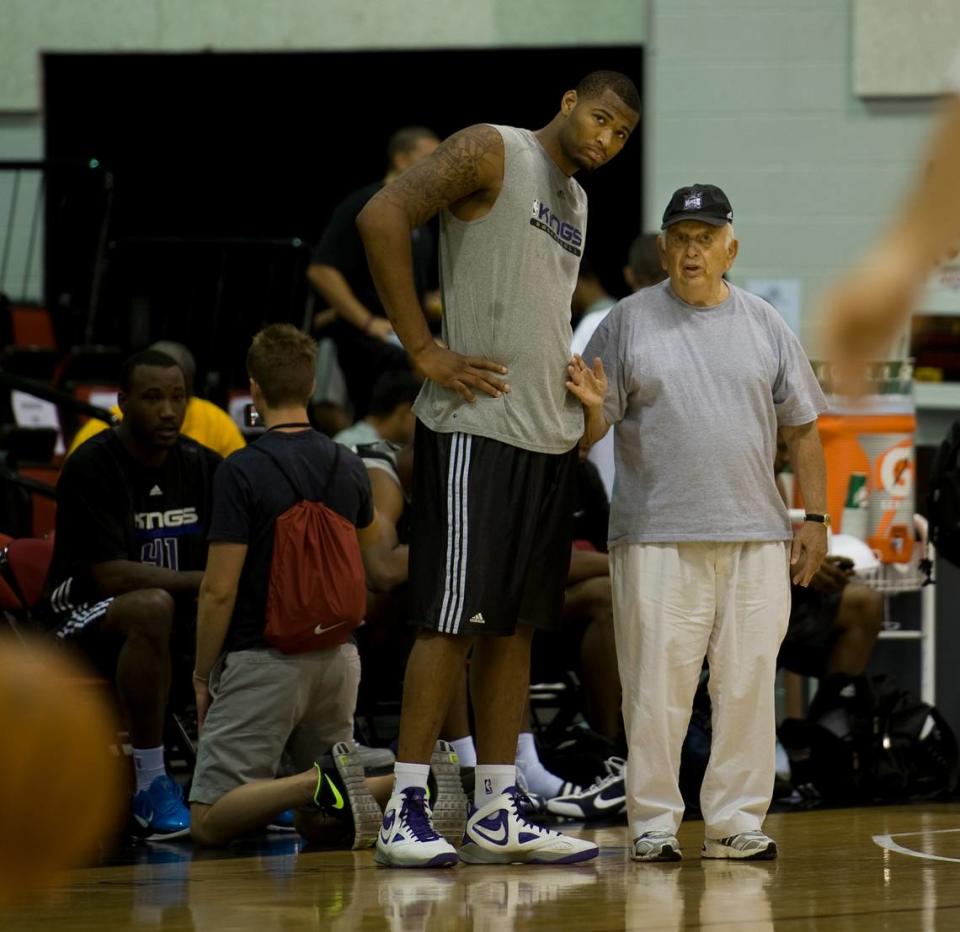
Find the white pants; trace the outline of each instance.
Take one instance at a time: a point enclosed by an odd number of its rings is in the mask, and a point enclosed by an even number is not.
[[[685,808],[678,784],[681,750],[704,657],[708,658],[713,731],[711,753],[700,795],[706,837],[716,839],[760,828],[770,802],[775,778],[775,723],[774,690],[777,653],[787,627],[790,607],[789,546],[786,542],[619,544],[611,550],[612,593],[618,663],[623,693],[623,712],[629,750],[626,779],[627,810],[633,839],[651,830],[677,831]]]

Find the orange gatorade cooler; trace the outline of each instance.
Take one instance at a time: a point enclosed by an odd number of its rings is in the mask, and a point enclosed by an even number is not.
[[[908,562],[912,557],[915,474],[914,443],[916,424],[912,395],[912,366],[908,363],[874,364],[881,375],[873,380],[877,390],[856,404],[828,394],[831,409],[817,421],[827,467],[828,511],[833,516],[842,517],[852,474],[862,473],[867,476],[868,508],[866,541],[878,554],[882,562]],[[813,366],[826,390],[829,383],[822,377],[823,363]],[[838,532],[847,533],[841,518]]]

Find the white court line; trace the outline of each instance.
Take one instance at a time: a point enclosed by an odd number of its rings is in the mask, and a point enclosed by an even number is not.
[[[896,837],[953,833],[960,832],[960,829],[943,829],[872,836],[873,842],[883,849],[926,860],[931,860],[960,863],[960,858],[956,858],[933,855],[904,847],[892,840]]]

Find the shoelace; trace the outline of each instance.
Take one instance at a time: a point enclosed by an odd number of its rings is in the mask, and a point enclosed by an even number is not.
[[[433,828],[426,813],[426,805],[424,797],[415,794],[405,795],[399,816],[400,823],[406,825],[419,842],[430,842],[438,840],[442,837]]]
[[[604,761],[604,766],[608,775],[604,777],[595,785],[598,790],[605,787],[611,783],[622,778],[626,764],[626,760],[619,757],[613,756]]]
[[[747,842],[767,843],[769,840],[762,831],[752,830],[738,834],[740,836],[735,836]]]
[[[521,803],[524,802],[530,803],[531,801],[528,795],[516,786],[514,790],[510,795],[511,805],[515,816],[520,825],[531,830],[536,833],[547,834],[555,834],[559,835],[559,833],[544,827],[530,822],[521,814]]]
[[[614,782],[622,778],[626,764],[626,760],[617,756],[612,756],[604,761],[604,767],[608,774],[596,781],[577,795],[583,795],[602,790]]]

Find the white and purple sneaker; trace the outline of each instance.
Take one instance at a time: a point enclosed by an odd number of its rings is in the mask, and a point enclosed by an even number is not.
[[[521,793],[516,786],[510,787],[478,809],[472,806],[459,854],[462,861],[473,864],[502,864],[517,863],[540,864],[566,864],[590,860],[598,855],[598,846],[591,842],[556,832],[526,821],[521,814]]]
[[[408,788],[401,793],[393,795],[387,804],[376,843],[374,860],[383,866],[416,868],[447,867],[455,865],[458,860],[457,851],[432,827],[430,810],[423,788]]]

